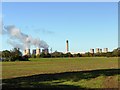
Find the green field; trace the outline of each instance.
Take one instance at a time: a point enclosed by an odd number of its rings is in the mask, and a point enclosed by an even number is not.
[[[21,87],[42,88],[49,88],[53,87],[53,88],[57,87],[62,88],[68,87],[69,88],[117,88],[118,86],[118,80],[119,82],[118,76],[120,76],[120,69],[118,69],[118,58],[96,57],[82,57],[80,58],[30,58],[30,61],[25,61],[7,62],[2,62],[2,73],[3,87]]]

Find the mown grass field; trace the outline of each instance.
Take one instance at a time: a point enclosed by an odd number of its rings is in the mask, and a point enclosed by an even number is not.
[[[52,88],[56,87],[63,88],[118,88],[118,81],[120,81],[118,78],[119,75],[120,77],[120,69],[118,69],[118,58],[112,57],[114,58],[100,57],[82,57],[80,58],[30,58],[30,61],[25,61],[7,62],[2,62],[2,73],[3,87],[21,87],[42,88]]]

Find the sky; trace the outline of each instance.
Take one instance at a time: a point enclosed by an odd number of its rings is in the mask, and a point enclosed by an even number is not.
[[[40,38],[40,40],[44,40],[49,46],[50,49],[51,47],[53,51],[58,50],[56,51],[65,52],[66,50],[66,40],[70,41],[69,42],[69,51],[72,52],[85,52],[90,51],[90,48],[109,48],[109,52],[118,47],[118,3],[116,2],[34,2],[36,3],[30,2],[15,2],[3,2],[2,4],[3,26],[9,25],[13,25],[20,29],[22,33],[24,33],[31,36],[35,38]],[[7,35],[0,35],[0,41],[2,38],[2,47],[0,47],[0,51],[3,50],[7,49],[9,50],[13,48],[8,42],[8,41],[10,37]],[[31,46],[31,50],[32,49],[37,47]]]
[[[119,0],[2,0],[2,2],[119,2]]]

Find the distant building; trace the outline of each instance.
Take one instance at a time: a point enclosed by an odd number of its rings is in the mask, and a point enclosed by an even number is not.
[[[99,48],[96,48],[96,53],[99,53]]]
[[[24,55],[30,55],[30,49],[25,49],[24,51]]]
[[[99,49],[99,52],[102,53],[102,49]]]
[[[49,52],[49,50],[47,49],[42,49],[42,53],[48,54]]]
[[[36,55],[36,49],[33,49],[32,54]]]
[[[107,53],[108,52],[108,48],[104,48],[104,53]]]
[[[36,50],[36,55],[40,55],[40,49],[38,47]]]
[[[94,53],[94,49],[90,49],[90,53],[94,54],[92,53]]]

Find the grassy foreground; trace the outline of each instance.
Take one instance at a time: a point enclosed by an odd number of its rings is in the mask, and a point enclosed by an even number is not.
[[[52,87],[52,88],[56,87],[63,88],[67,87],[70,88],[118,88],[118,76],[120,76],[120,69],[118,69],[118,58],[114,58],[98,57],[83,57],[79,58],[36,58],[31,58],[30,61],[25,61],[7,62],[2,62],[2,73],[3,87],[27,87],[36,88],[34,87],[41,88],[48,88]]]

